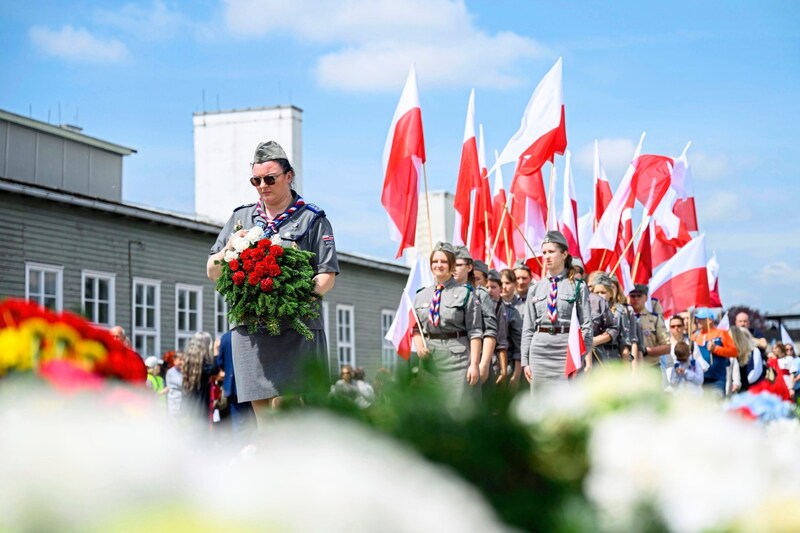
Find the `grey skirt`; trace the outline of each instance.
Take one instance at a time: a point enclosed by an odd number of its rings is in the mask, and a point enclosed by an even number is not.
[[[533,337],[530,350],[530,361],[533,378],[532,383],[532,388],[540,388],[566,380],[565,371],[567,346],[569,335],[568,333],[553,334],[537,331]]]
[[[261,332],[250,334],[246,326],[238,326],[232,330],[231,338],[235,380],[238,398],[240,402],[266,399],[287,394],[302,394],[306,389],[306,372],[313,363],[328,365],[327,344],[324,330],[314,330],[315,338],[309,341],[292,329],[284,329],[278,337]]]
[[[481,386],[470,386],[466,378],[470,360],[470,351],[469,342],[466,338],[441,340],[427,338],[426,340],[430,353],[428,357],[421,360],[420,369],[420,378],[434,382],[440,387],[444,395],[445,407],[450,410],[457,410],[473,407],[480,398]]]

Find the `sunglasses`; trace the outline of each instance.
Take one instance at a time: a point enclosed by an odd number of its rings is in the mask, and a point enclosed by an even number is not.
[[[684,325],[682,324],[672,324],[674,325],[670,325],[670,327],[671,329],[684,328]]]
[[[267,185],[272,185],[276,182],[277,178],[286,173],[282,171],[282,173],[275,175],[270,174],[262,177],[260,176],[252,176],[249,181],[252,185],[257,187],[261,185],[263,181]]]

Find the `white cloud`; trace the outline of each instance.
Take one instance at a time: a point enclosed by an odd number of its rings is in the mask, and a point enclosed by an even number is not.
[[[29,36],[34,44],[42,51],[50,55],[70,60],[94,63],[118,63],[128,58],[128,49],[123,43],[115,39],[104,39],[96,37],[84,28],[74,28],[70,25],[65,25],[59,31],[37,26],[29,29]]]
[[[385,0],[345,0],[338,2],[303,0],[284,2],[277,0],[226,0],[225,5],[225,21],[230,32],[245,37],[257,37],[273,34],[290,35],[333,49],[322,54],[316,66],[317,81],[323,86],[348,91],[396,90],[402,85],[411,63],[416,62],[421,84],[428,86],[456,86],[467,84],[478,86],[508,87],[525,81],[515,73],[519,62],[544,56],[546,52],[543,46],[531,39],[507,31],[490,35],[476,28],[464,2],[455,0],[411,0],[404,2]]]
[[[95,14],[94,19],[96,23],[113,28],[145,40],[159,40],[171,37],[181,30],[194,24],[181,13],[168,7],[161,0],[155,0],[148,5],[127,4],[115,11],[104,9],[98,10]]]
[[[717,190],[709,197],[703,198],[702,205],[702,209],[698,208],[698,216],[702,219],[702,224],[718,222],[729,222],[733,224],[744,221],[750,220],[752,213],[751,209],[742,202],[741,193],[727,190]]]
[[[783,261],[776,261],[763,266],[759,273],[758,278],[762,283],[773,284],[777,283],[785,286],[788,283],[793,283],[800,282],[800,268],[794,267]]]
[[[712,181],[727,176],[730,171],[730,159],[727,155],[721,154],[710,154],[703,152],[693,152],[690,150],[687,155],[693,178]]]
[[[600,158],[609,179],[612,183],[617,183],[624,174],[630,163],[634,153],[638,140],[619,138],[607,138],[598,140]],[[576,165],[590,175],[592,175],[594,166],[594,144],[593,142],[580,149],[576,154],[575,159]]]

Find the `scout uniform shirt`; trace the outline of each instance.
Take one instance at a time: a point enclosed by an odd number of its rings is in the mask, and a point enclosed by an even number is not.
[[[495,311],[494,303],[491,299],[487,290],[483,287],[474,287],[466,285],[473,291],[481,312],[483,332],[483,337],[489,337],[498,338],[498,323]]]
[[[414,307],[419,323],[414,325],[414,332],[419,331],[419,325],[423,328],[422,334],[427,338],[436,336],[469,340],[474,339],[481,339],[483,334],[480,310],[471,290],[466,285],[458,285],[452,277],[443,283],[444,287],[442,291],[439,315],[440,321],[438,326],[434,326],[429,319],[431,301],[433,297],[436,285],[432,285],[419,290],[415,296]]]
[[[659,346],[669,346],[669,336],[664,321],[660,315],[648,311],[644,308],[641,313],[637,316],[641,331],[645,350]],[[645,352],[643,356],[648,357],[650,365],[656,366],[660,366],[660,356],[653,357]],[[640,351],[642,347],[640,344]]]

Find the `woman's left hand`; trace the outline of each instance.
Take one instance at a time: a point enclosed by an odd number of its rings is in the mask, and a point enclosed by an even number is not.
[[[468,369],[466,378],[469,385],[473,386],[477,385],[480,379],[480,372],[479,367],[477,363],[471,363]]]

